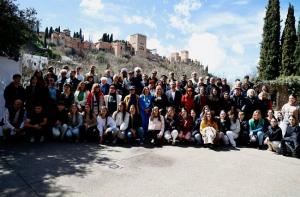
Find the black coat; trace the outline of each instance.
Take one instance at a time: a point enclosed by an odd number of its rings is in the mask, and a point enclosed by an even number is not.
[[[271,141],[281,141],[282,139],[282,131],[280,127],[278,126],[274,127],[274,128],[270,126],[269,126],[267,131],[265,135],[265,136],[270,138],[268,139]]]
[[[175,96],[173,100],[172,94],[172,90],[168,90],[166,93],[166,95],[168,102],[168,106],[172,106],[173,107],[177,110],[180,108],[181,104],[181,99],[182,95],[181,95],[180,91],[176,90],[175,92]]]
[[[26,94],[25,90],[22,86],[18,86],[17,89],[14,85],[13,82],[6,87],[4,91],[5,107],[8,108],[13,106],[15,100],[18,99],[22,100],[24,103],[26,100]]]

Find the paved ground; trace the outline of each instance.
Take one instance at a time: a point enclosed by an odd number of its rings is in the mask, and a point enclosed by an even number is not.
[[[76,196],[129,197],[138,196],[144,197],[169,196],[260,196],[300,196],[300,160],[281,156],[265,151],[261,151],[254,149],[243,148],[238,151],[216,151],[203,148],[166,146],[162,148],[124,147],[116,147],[100,146],[96,144],[48,143],[44,144],[22,144],[11,146],[0,146],[0,196]]]

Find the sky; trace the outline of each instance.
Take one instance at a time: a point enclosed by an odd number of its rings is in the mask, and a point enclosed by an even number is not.
[[[199,61],[203,64],[208,66],[209,72],[232,80],[236,78],[241,78],[247,74],[253,76],[256,74],[262,37],[263,21],[268,0],[42,0],[16,0],[21,9],[31,7],[37,10],[37,16],[41,21],[40,31],[42,31],[48,26],[56,27],[61,26],[61,30],[67,28],[72,31],[78,31],[82,28],[85,39],[90,39],[95,42],[101,38],[103,33],[113,33],[115,39],[122,40],[128,40],[129,36],[136,33],[140,33],[147,36],[147,49],[157,49],[157,53],[164,56],[170,56],[170,53],[183,50],[188,50],[191,58]],[[280,24],[283,29],[289,3],[294,4],[296,21],[300,18],[300,0],[281,0],[280,2],[282,23]]]

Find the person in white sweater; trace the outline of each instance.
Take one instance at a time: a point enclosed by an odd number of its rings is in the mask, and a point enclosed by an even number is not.
[[[151,114],[150,119],[149,117],[148,134],[150,142],[155,144],[156,145],[161,145],[164,132],[165,128],[165,123],[164,118],[161,114],[160,116],[159,108],[158,107],[154,107]]]
[[[116,128],[117,126],[118,131],[114,137],[113,142],[113,144],[115,144],[118,138],[122,140],[126,139],[125,138],[126,131],[128,127],[129,121],[129,114],[126,110],[126,104],[123,100],[122,102],[118,104],[118,106],[117,111],[114,112],[112,116],[112,117],[116,123]]]
[[[239,135],[241,129],[240,128],[240,122],[239,120],[233,111],[229,111],[228,114],[230,121],[230,127],[228,131],[226,133],[227,136],[229,141],[232,146],[232,147],[236,148],[236,143],[235,139],[237,139]]]
[[[97,126],[99,133],[100,140],[99,143],[102,144],[103,144],[104,140],[103,136],[114,136],[115,134],[118,130],[116,126],[116,123],[112,117],[108,115],[108,110],[106,106],[102,106],[99,113],[97,117]]]

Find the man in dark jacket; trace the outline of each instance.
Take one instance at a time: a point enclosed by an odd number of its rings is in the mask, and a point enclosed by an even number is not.
[[[168,101],[168,107],[171,106],[177,111],[175,112],[179,112],[181,104],[181,98],[182,96],[179,90],[176,90],[176,83],[175,81],[171,81],[170,83],[171,89],[166,92],[166,94]]]
[[[21,82],[21,75],[19,74],[14,74],[13,77],[13,82],[12,82],[6,87],[4,91],[5,107],[8,108],[12,108],[15,100],[18,99],[19,99],[24,103],[26,100],[26,96],[25,89],[22,87]]]

